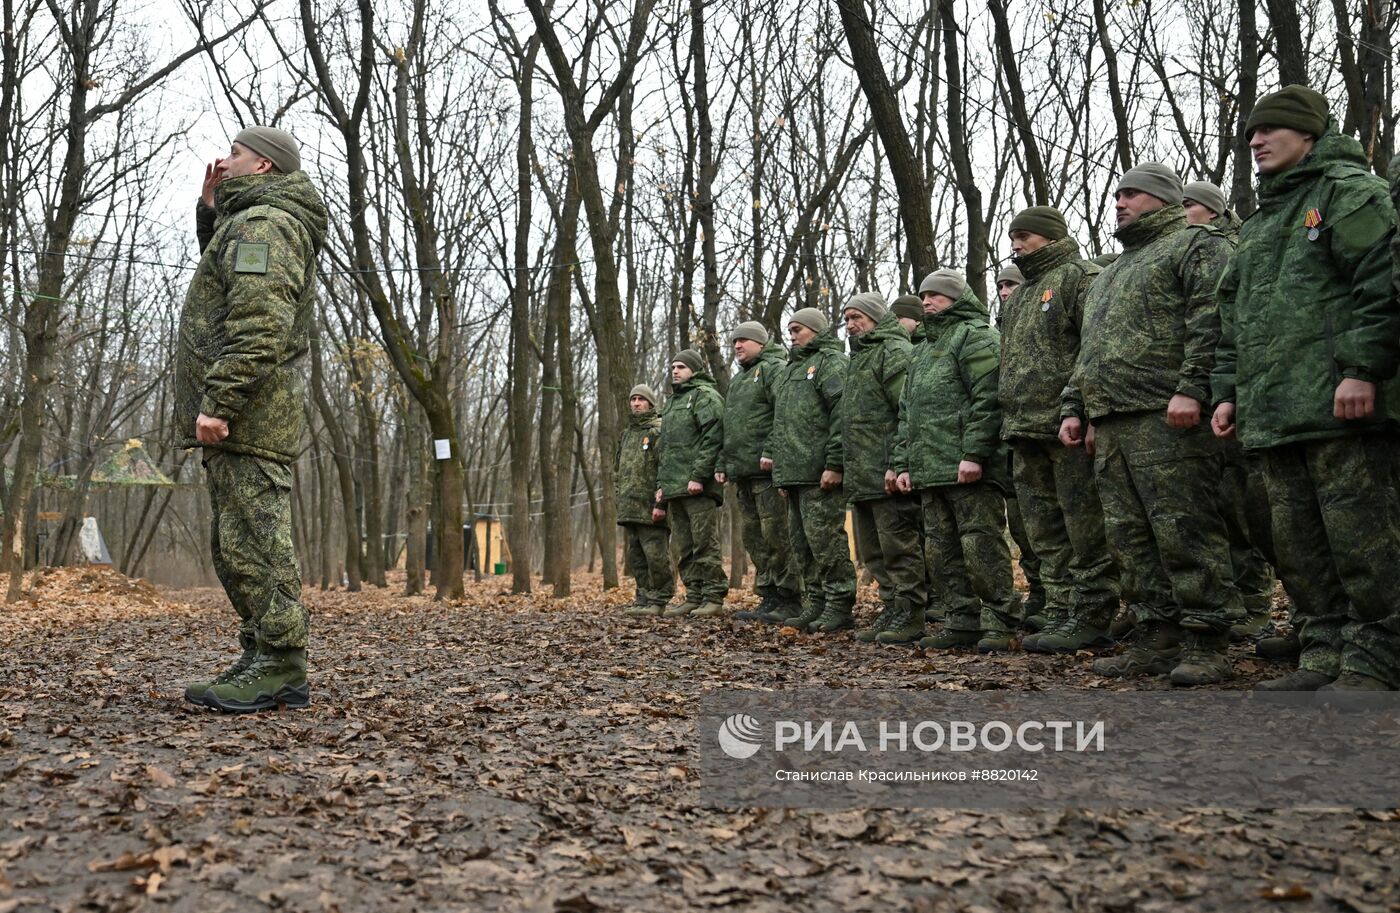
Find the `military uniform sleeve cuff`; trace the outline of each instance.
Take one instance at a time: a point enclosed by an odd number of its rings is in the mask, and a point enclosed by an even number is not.
[[[1179,384],[1175,392],[1180,395],[1188,396],[1196,400],[1201,403],[1208,403],[1210,398],[1206,392],[1196,385],[1183,382]]]
[[[200,412],[207,416],[221,419],[225,421],[229,421],[237,414],[237,410],[229,408],[206,395],[201,401]]]

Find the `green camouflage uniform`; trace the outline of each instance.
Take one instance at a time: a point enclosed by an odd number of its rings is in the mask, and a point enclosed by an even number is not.
[[[1016,496],[1033,548],[1040,559],[1042,580],[1046,590],[1046,613],[1051,619],[1073,617],[1104,628],[1116,612],[1119,598],[1118,575],[1105,539],[1103,509],[1093,482],[1093,460],[1080,448],[1065,448],[1058,442],[1060,395],[1069,378],[1079,351],[1085,291],[1101,269],[1081,258],[1077,241],[1064,237],[1014,261],[1027,280],[1014,291],[1004,307],[1000,325],[1002,340],[999,397],[1004,419],[1003,436],[1010,442]]]
[[[758,359],[743,366],[731,380],[724,406],[724,441],[720,470],[734,483],[743,524],[743,544],[755,567],[755,591],[762,597],[772,597],[788,605],[800,599],[801,577],[790,542],[786,503],[773,482],[771,473],[759,467],[763,450],[773,426],[776,389],[785,369],[786,351],[776,338],[770,338]]]
[[[1119,567],[1122,592],[1139,619],[1179,626],[1213,642],[1243,617],[1239,596],[1233,584],[1224,525],[1216,505],[1218,453],[1204,408],[1201,422],[1188,430],[1166,425],[1167,402],[1178,392],[1207,404],[1219,322],[1213,290],[1231,250],[1228,240],[1214,228],[1187,225],[1183,207],[1178,202],[1146,214],[1114,233],[1125,249],[1090,285],[1085,300],[1079,357],[1063,399],[1063,415],[1089,419],[1097,433],[1095,474],[1105,517],[1107,540]]]
[[[911,349],[910,337],[892,312],[887,312],[869,332],[848,338],[851,351],[841,403],[843,460],[845,468],[843,485],[852,513],[858,556],[878,582],[882,601],[889,605],[900,603],[922,610],[927,600],[919,500],[913,496],[885,494],[885,474],[891,467],[891,453],[898,420],[898,408],[905,384]]]
[[[1396,490],[1400,423],[1400,317],[1390,247],[1396,243],[1395,210],[1382,181],[1369,173],[1362,149],[1355,140],[1336,131],[1334,122],[1303,161],[1284,172],[1260,178],[1258,212],[1243,225],[1238,250],[1219,286],[1223,334],[1213,381],[1217,401],[1236,403],[1237,436],[1245,449],[1261,460],[1272,511],[1277,568],[1293,601],[1301,645],[1300,668],[1330,676],[1354,672],[1400,688],[1400,599],[1390,577],[1400,565],[1400,493]],[[1344,420],[1333,417],[1334,391],[1344,377],[1377,383],[1375,416],[1366,420]]]
[[[653,521],[662,418],[652,410],[640,415],[631,414],[617,449],[616,470],[617,523],[624,529],[626,568],[636,581],[636,605],[665,606],[674,594],[674,575],[669,554],[669,538],[666,521]]]
[[[844,520],[845,497],[841,487],[824,491],[819,484],[824,470],[844,471],[840,418],[846,362],[842,344],[828,329],[803,346],[792,348],[777,394],[773,429],[763,455],[773,461],[773,482],[787,493],[792,545],[803,574],[806,614],[814,614],[817,609],[849,614],[854,606],[856,585]]]
[[[316,258],[325,238],[327,215],[322,200],[304,172],[231,177],[217,185],[215,210],[199,204],[197,222],[202,253],[183,306],[175,364],[175,425],[183,448],[203,447],[213,518],[211,544],[215,570],[242,622],[239,637],[247,649],[250,639],[273,650],[305,649],[310,617],[300,601],[301,584],[291,525],[291,462],[298,456],[303,429],[304,373],[316,293]],[[218,444],[200,445],[194,434],[199,413],[227,420],[230,434]]]
[[[686,593],[687,604],[722,603],[728,589],[728,580],[722,564],[719,522],[724,488],[713,479],[722,443],[723,402],[710,375],[699,371],[684,383],[676,387],[663,408],[657,485],[668,513],[672,550]],[[691,496],[687,488],[691,481],[702,482],[705,491]]]
[[[1013,631],[1019,623],[1019,599],[1013,587],[1010,552],[1004,536],[1007,453],[1000,439],[1002,417],[997,398],[999,345],[997,332],[989,326],[986,306],[968,289],[945,312],[925,315],[926,342],[914,348],[900,408],[893,460],[896,473],[909,473],[914,490],[921,492],[926,546],[932,553],[936,572],[930,583],[947,609],[946,630],[994,635]],[[958,485],[958,466],[964,460],[980,463],[984,473],[981,481]]]

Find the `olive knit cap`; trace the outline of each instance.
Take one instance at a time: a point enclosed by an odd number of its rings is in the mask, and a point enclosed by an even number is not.
[[[1008,229],[1008,234],[1020,230],[1031,232],[1047,238],[1052,241],[1060,240],[1068,237],[1068,227],[1064,216],[1057,208],[1049,206],[1033,206],[1019,211],[1012,220]]]
[[[1016,265],[1012,264],[1002,268],[998,273],[995,280],[997,285],[1008,281],[1020,285],[1025,283],[1025,277]]]
[[[917,320],[921,320],[923,316],[923,309],[919,298],[911,294],[904,294],[897,297],[890,309],[897,317]]]
[[[1257,100],[1245,126],[1246,139],[1250,138],[1255,130],[1262,126],[1287,127],[1319,138],[1326,130],[1330,116],[1328,102],[1320,93],[1306,86],[1293,84]]]
[[[629,399],[636,396],[640,396],[646,398],[655,408],[658,404],[657,396],[649,385],[643,383],[637,385],[632,388],[629,394]]]
[[[872,320],[877,322],[887,313],[888,309],[883,296],[877,292],[864,292],[852,296],[847,302],[843,310],[857,310]]]
[[[1205,181],[1195,181],[1186,185],[1183,192],[1183,199],[1198,203],[1218,216],[1226,214],[1227,204],[1223,190],[1215,184]]]
[[[737,325],[731,334],[731,342],[740,339],[747,339],[763,345],[767,344],[770,335],[767,329],[758,321],[745,321]]]
[[[683,349],[672,360],[671,364],[681,363],[690,369],[694,373],[702,373],[705,369],[705,363],[699,352],[693,349]]]

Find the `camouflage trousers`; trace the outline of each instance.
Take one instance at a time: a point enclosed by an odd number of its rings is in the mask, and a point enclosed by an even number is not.
[[[1024,519],[1023,511],[1017,497],[1013,495],[1005,500],[1008,531],[1019,552],[1018,562],[1027,581],[1028,601],[1044,605],[1048,603],[1041,574],[1041,561],[1030,538]]]
[[[781,596],[795,599],[801,592],[801,577],[790,542],[787,506],[770,477],[760,476],[736,481],[737,499],[742,519],[743,542],[746,551],[755,568],[755,591],[762,596]]]
[[[1400,593],[1391,577],[1400,567],[1400,461],[1396,457],[1400,435],[1368,434],[1293,444],[1261,451],[1263,474],[1273,512],[1273,534],[1279,573],[1294,602],[1294,620],[1301,642],[1300,668],[1332,675],[1355,671],[1400,688]]]
[[[1052,616],[1085,618],[1098,625],[1106,625],[1117,611],[1119,599],[1119,577],[1106,540],[1103,509],[1094,482],[1094,461],[1080,448],[1067,448],[1055,442],[1019,438],[1012,441],[1012,471],[1017,497],[1031,545],[1040,557],[1041,575],[1045,587],[1047,613]]]
[[[289,465],[259,457],[207,448],[203,456],[212,510],[211,552],[214,569],[241,621],[240,640],[246,644],[255,639],[267,647],[282,649],[307,647],[310,614],[300,600],[301,579],[292,532],[291,513],[292,470]]]
[[[1235,584],[1240,593],[1246,614],[1251,616],[1270,612],[1275,581],[1272,568],[1274,560],[1269,500],[1261,468],[1246,458],[1243,448],[1236,440],[1218,442],[1223,455],[1222,462],[1220,492],[1221,513],[1226,527]]]
[[[684,587],[687,602],[699,605],[709,602],[722,602],[728,591],[728,579],[722,563],[720,531],[719,527],[721,512],[715,501],[705,494],[672,499],[665,504],[669,520],[671,549]]]
[[[627,572],[636,580],[636,604],[665,606],[674,594],[674,573],[669,552],[669,532],[665,526],[633,523],[622,524],[625,543],[624,555]]]
[[[1243,619],[1242,604],[1233,582],[1224,523],[1216,503],[1219,461],[1213,435],[1205,422],[1184,431],[1166,425],[1165,410],[1108,416],[1093,422],[1096,433],[1095,478],[1103,510],[1107,542],[1119,567],[1122,595],[1140,620],[1172,621],[1198,633],[1221,634]]]
[[[946,630],[953,631],[997,633],[1015,630],[1020,622],[1020,601],[1013,584],[1010,551],[1005,535],[1005,500],[1000,490],[986,481],[971,484],[934,487],[921,492],[925,542],[936,570],[930,584],[946,607]]]
[[[853,502],[851,509],[857,555],[862,565],[870,570],[879,587],[881,602],[888,604],[902,601],[912,607],[921,608],[925,606],[928,596],[925,559],[922,537],[921,506],[917,498],[905,495]]]
[[[804,602],[807,606],[851,610],[855,604],[856,586],[854,566],[851,560],[849,540],[845,528],[844,494],[840,488],[827,491],[813,485],[786,489],[792,547],[802,571],[804,587]]]

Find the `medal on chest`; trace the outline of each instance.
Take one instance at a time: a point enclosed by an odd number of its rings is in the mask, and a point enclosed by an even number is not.
[[[1041,310],[1047,313],[1055,296],[1053,288],[1047,288],[1041,296]]]
[[[817,365],[812,365],[807,368],[805,380],[812,381],[817,369]]]
[[[650,442],[650,436],[644,436],[642,440],[642,450],[645,451],[649,450]]]
[[[1320,227],[1322,223],[1322,215],[1319,209],[1315,208],[1309,209],[1304,218],[1303,224],[1308,230],[1307,235],[1308,241],[1316,241],[1320,234]]]

